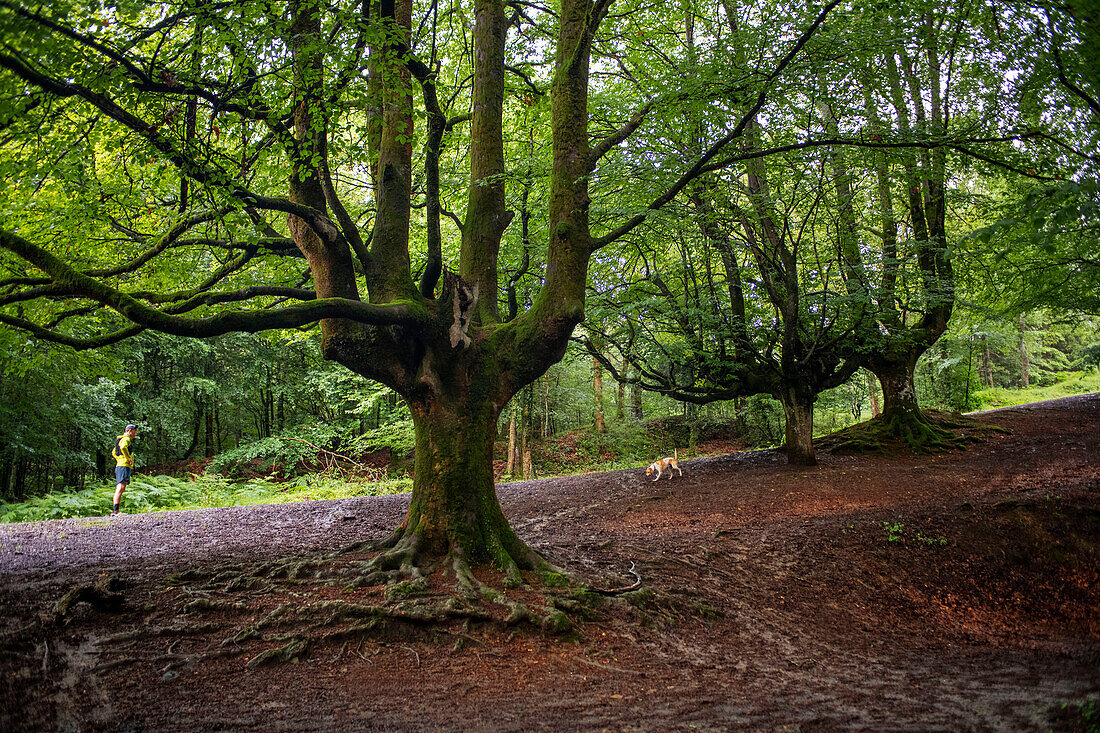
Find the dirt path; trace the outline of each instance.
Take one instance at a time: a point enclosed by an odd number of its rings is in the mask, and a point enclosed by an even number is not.
[[[684,461],[685,477],[653,484],[639,470],[502,485],[502,506],[520,535],[559,564],[613,584],[629,582],[632,563],[654,595],[634,608],[610,608],[565,636],[471,627],[423,633],[316,640],[289,663],[249,668],[247,660],[309,629],[286,626],[276,635],[222,643],[253,614],[272,612],[263,593],[228,595],[179,581],[179,572],[211,573],[224,566],[272,568],[282,558],[333,551],[358,540],[380,538],[401,521],[408,499],[401,496],[0,526],[0,730],[731,730],[1085,730],[1100,723],[1100,396],[1094,395],[984,414],[980,419],[1007,429],[966,451],[927,457],[823,456],[815,469],[789,468],[774,450]],[[320,603],[322,592],[287,575],[278,587],[286,606]],[[99,587],[61,615],[53,610],[66,591]],[[166,609],[166,599],[190,609],[185,615]]]

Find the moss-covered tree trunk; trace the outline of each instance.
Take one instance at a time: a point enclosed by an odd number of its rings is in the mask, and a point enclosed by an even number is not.
[[[918,452],[941,449],[955,444],[956,440],[951,432],[940,426],[920,409],[918,405],[914,379],[916,362],[925,349],[915,348],[899,354],[880,354],[868,365],[881,384],[883,395],[883,412],[877,419],[886,435],[903,440],[909,447]]]
[[[880,382],[883,394],[882,419],[890,423],[915,419],[921,419],[921,412],[917,401],[914,376],[917,353],[910,353],[895,359],[880,358],[873,361],[871,369]]]
[[[492,458],[497,429],[498,411],[492,401],[468,393],[409,400],[416,436],[413,488],[408,515],[391,541],[397,553],[392,554],[390,564],[418,566],[421,557],[444,558],[462,574],[467,564],[491,564],[518,582],[520,569],[535,569],[541,561],[513,532],[503,513],[495,491]]]

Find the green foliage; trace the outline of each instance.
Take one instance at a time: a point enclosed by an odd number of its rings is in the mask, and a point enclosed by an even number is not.
[[[886,534],[886,539],[888,543],[895,544],[903,544],[905,540],[906,531],[904,523],[900,519],[896,522],[884,521],[881,523],[882,527]],[[922,531],[918,530],[912,534],[913,541],[932,547],[942,547],[946,546],[948,541],[945,537],[932,537],[925,535]]]
[[[978,393],[977,398],[983,407],[990,408],[1011,406],[1076,395],[1100,392],[1100,371],[1094,369],[1088,371],[1068,372],[1058,374],[1053,384],[1044,387],[1027,389],[987,388]]]
[[[251,467],[258,463],[269,464],[268,470],[274,471],[281,467],[292,470],[317,452],[316,448],[293,438],[298,436],[280,434],[248,443],[240,447],[223,452],[214,458],[209,465],[210,471],[223,472],[232,475],[247,467]],[[298,433],[305,431],[292,431]]]
[[[353,459],[364,453],[389,448],[397,457],[411,453],[416,443],[411,419],[397,420],[356,436],[358,421],[338,423],[314,423],[299,425],[272,436],[251,442],[219,454],[210,464],[211,470],[231,475],[248,470],[279,472],[286,475],[316,468],[318,455],[321,451],[335,452]]]
[[[904,525],[901,521],[895,522],[884,521],[881,523],[886,534],[887,542],[894,543],[899,543],[902,541],[904,530]]]
[[[754,395],[744,400],[744,408],[741,414],[742,428],[742,438],[747,446],[762,447],[776,446],[782,444],[784,437],[784,419],[782,407],[779,402],[767,396],[761,395]]]
[[[1030,311],[1039,308],[1078,311],[1100,316],[1100,184],[1095,177],[1037,185],[1009,182],[999,198],[999,219],[975,231],[973,236],[980,240],[994,275],[980,280],[975,287],[1008,312]]]
[[[1085,366],[1100,367],[1100,342],[1091,344],[1083,349],[1079,355],[1079,362],[1081,366]]]
[[[261,479],[233,483],[220,475],[197,475],[184,479],[162,476],[135,475],[123,496],[123,504],[125,513],[141,513],[219,507],[285,503],[298,501],[332,499],[406,492],[411,489],[411,481],[407,479],[388,480],[380,482],[340,480],[325,474],[306,475],[284,483]],[[108,515],[115,487],[112,483],[99,486],[75,492],[56,492],[15,504],[0,504],[0,522],[20,522]]]
[[[1096,697],[1090,697],[1077,701],[1063,703],[1061,707],[1069,721],[1080,726],[1073,728],[1089,733],[1100,733],[1100,707]]]
[[[109,350],[86,355],[40,342],[11,331],[0,329],[0,475],[6,477],[0,489],[0,499],[22,498],[7,493],[14,484],[16,493],[32,494],[66,480],[78,482],[94,468],[96,451],[105,453],[125,424],[134,419],[125,413],[124,396],[128,381]]]
[[[948,334],[941,337],[932,349],[928,350],[919,361],[915,374],[915,384],[920,405],[953,412],[966,412],[977,408],[981,404],[977,395],[982,386],[974,361],[974,343]]]
[[[366,432],[358,436],[351,441],[350,448],[356,454],[385,449],[389,449],[395,455],[405,455],[412,452],[415,447],[415,432],[411,418],[406,418],[402,420],[396,420]]]

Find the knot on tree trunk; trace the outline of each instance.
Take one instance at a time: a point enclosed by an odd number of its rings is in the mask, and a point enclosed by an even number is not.
[[[471,315],[477,303],[478,295],[478,287],[476,283],[471,286],[457,274],[447,270],[444,274],[444,299],[451,298],[453,306],[453,320],[449,331],[451,348],[467,347],[473,342],[468,334],[471,320]]]

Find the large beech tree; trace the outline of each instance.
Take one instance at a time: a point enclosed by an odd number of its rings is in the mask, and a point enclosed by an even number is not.
[[[590,134],[590,67],[596,46],[608,49],[603,68],[644,70],[643,53],[631,52],[614,33],[598,37],[612,0],[565,0],[550,10],[492,0],[415,8],[410,0],[354,3],[288,2],[123,2],[111,7],[61,3],[33,10],[2,0],[0,66],[5,97],[6,156],[21,157],[19,183],[30,196],[61,176],[88,202],[87,231],[61,227],[45,215],[7,211],[0,244],[10,255],[0,297],[0,322],[79,349],[104,345],[146,329],[193,337],[320,324],[323,356],[392,388],[409,403],[416,431],[415,480],[408,516],[375,562],[377,569],[419,573],[428,560],[443,559],[463,586],[475,586],[469,564],[491,562],[518,583],[520,571],[545,565],[509,528],[494,491],[491,457],[499,415],[511,397],[561,358],[573,328],[583,318],[586,274],[593,253],[630,232],[701,174],[737,160],[739,141],[836,1],[795,18],[753,68],[739,70],[735,118],[714,130],[693,159],[680,161],[667,184],[638,190],[643,203],[624,219],[590,225],[591,182],[649,118],[687,100],[686,95],[636,83],[634,108],[601,112],[600,134]],[[527,308],[500,313],[502,241],[514,218],[509,207],[504,112],[513,83],[530,99],[542,94],[539,77],[513,62],[508,35],[529,31],[549,57],[551,163],[542,216],[546,234],[541,285]],[[448,210],[440,190],[457,153],[447,142],[459,125],[468,125],[460,166],[468,173],[462,213]],[[714,89],[695,88],[694,95],[733,95],[731,83],[714,74]],[[456,29],[447,45],[435,31],[442,27]],[[623,14],[655,12],[630,5]]]

